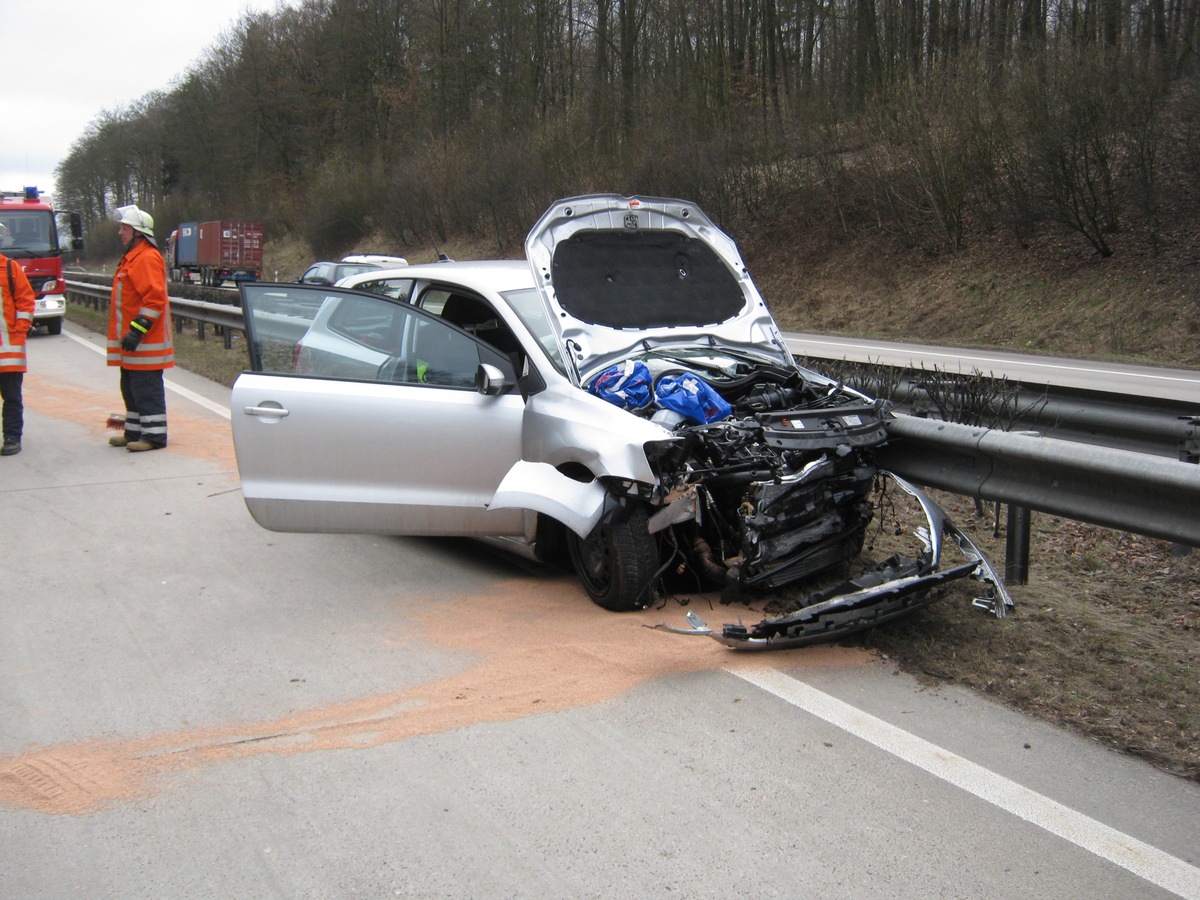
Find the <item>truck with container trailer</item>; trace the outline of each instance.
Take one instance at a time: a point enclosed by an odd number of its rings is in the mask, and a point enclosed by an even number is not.
[[[21,191],[0,191],[0,253],[22,267],[35,293],[34,327],[44,325],[50,334],[61,334],[65,311],[65,282],[63,276],[63,251],[77,252],[83,249],[82,218],[76,212],[69,216],[71,239],[65,248],[60,244],[56,211],[48,194],[41,193],[36,186],[28,186]]]
[[[227,280],[239,281],[260,281],[263,262],[263,228],[260,222],[220,220],[219,221],[182,223],[170,233],[167,243],[166,255],[170,277],[173,281],[191,281],[193,276],[197,276],[203,286],[220,286]]]

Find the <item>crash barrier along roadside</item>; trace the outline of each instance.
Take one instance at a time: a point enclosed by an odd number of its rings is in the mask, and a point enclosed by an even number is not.
[[[212,326],[215,334],[222,339],[225,349],[232,349],[234,332],[244,332],[245,325],[242,310],[236,305],[196,300],[177,296],[169,296],[173,322],[177,331],[183,331],[183,322],[190,321],[196,322],[198,339],[205,340],[207,327]],[[103,276],[97,276],[97,283],[70,280],[66,281],[68,302],[76,302],[101,311],[107,310],[111,291],[111,281],[104,283],[98,280]]]
[[[1030,434],[999,431],[898,414],[888,424],[889,442],[878,453],[880,465],[920,484],[977,499],[1010,505],[1010,522],[1020,537],[1022,512],[1014,523],[1011,510],[1034,510],[1075,520],[1200,548],[1200,467],[1183,459],[1172,459],[1114,448],[1089,445]],[[1025,520],[1024,547],[1012,546],[1012,527],[1007,555],[1028,557],[1028,524]]]
[[[807,354],[801,357],[802,364],[836,377],[867,395],[892,401],[895,410],[923,417],[983,426],[1011,432],[1029,431],[1064,440],[1194,461],[1200,460],[1200,401],[1140,394],[1128,394],[1013,379],[975,368],[955,370],[934,365],[929,368],[860,361],[826,355]]]
[[[1011,420],[1003,423],[1005,432],[1036,432],[1057,439],[1161,456],[1176,457],[1190,441],[1196,441],[1195,423],[1200,415],[1200,403],[1187,403],[1161,398],[1140,396],[1135,400],[1130,396],[1082,389],[1014,382]],[[905,379],[893,399],[901,410],[916,412],[924,388],[919,378],[909,382]],[[990,377],[976,371],[961,377]]]
[[[890,441],[879,451],[879,466],[918,484],[985,501],[1009,504],[1010,535],[1005,569],[1017,584],[1028,567],[1028,509],[1200,548],[1200,465],[1194,465],[1198,416],[1187,418],[1187,443],[1175,459],[1091,443],[967,426],[897,413],[887,424]],[[246,328],[241,307],[171,296],[172,318],[197,322],[202,340],[206,324],[223,333],[225,348],[231,348],[231,333]],[[107,310],[111,287],[96,275],[96,283],[67,280],[68,301]],[[1143,397],[1106,395],[1108,408],[1120,400],[1129,417],[1136,417],[1145,404]],[[1088,429],[1094,441],[1104,439],[1095,429]]]

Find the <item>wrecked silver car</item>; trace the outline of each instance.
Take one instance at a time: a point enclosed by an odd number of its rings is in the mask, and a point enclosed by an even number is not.
[[[362,274],[335,286],[242,284],[252,365],[233,386],[234,436],[245,499],[256,521],[272,530],[473,536],[543,560],[567,557],[593,601],[615,611],[646,608],[679,584],[723,590],[730,597],[755,595],[845,572],[845,579],[818,588],[789,613],[713,632],[692,614],[683,633],[707,635],[739,649],[767,649],[829,639],[906,613],[948,580],[972,576],[988,585],[979,603],[1001,616],[1011,601],[983,555],[916,486],[894,480],[923,510],[919,552],[891,557],[851,575],[875,511],[873,493],[880,477],[872,451],[886,440],[887,406],[796,364],[732,242],[693,204],[677,200],[596,195],[559,201],[546,212],[525,240],[526,261],[446,262]],[[964,552],[962,565],[944,566],[940,555],[947,536]]]

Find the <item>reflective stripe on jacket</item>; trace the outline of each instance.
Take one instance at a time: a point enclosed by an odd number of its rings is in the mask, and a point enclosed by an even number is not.
[[[0,297],[2,301],[2,316],[0,320],[0,372],[25,372],[27,367],[25,346],[27,333],[32,325],[36,301],[34,292],[21,266],[0,254]],[[9,278],[10,271],[12,279],[11,290]]]
[[[107,346],[107,365],[139,370],[165,369],[174,366],[174,356],[165,264],[157,249],[145,239],[138,238],[122,257],[113,280]],[[121,340],[130,329],[130,322],[142,315],[152,322],[135,351],[129,352],[122,350]]]

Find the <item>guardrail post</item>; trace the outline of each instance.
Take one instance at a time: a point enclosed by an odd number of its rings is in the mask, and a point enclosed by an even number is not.
[[[1186,423],[1184,436],[1180,443],[1179,457],[1181,461],[1194,464],[1200,464],[1200,416],[1185,416],[1180,418]],[[1178,557],[1189,555],[1193,549],[1188,545],[1180,543],[1175,543],[1171,550],[1172,555]]]
[[[1200,416],[1181,417],[1186,424],[1184,437],[1181,441],[1179,456],[1181,461],[1200,465]]]
[[[1023,585],[1028,583],[1031,527],[1031,510],[1027,507],[1009,504],[1007,518],[1005,585]]]

